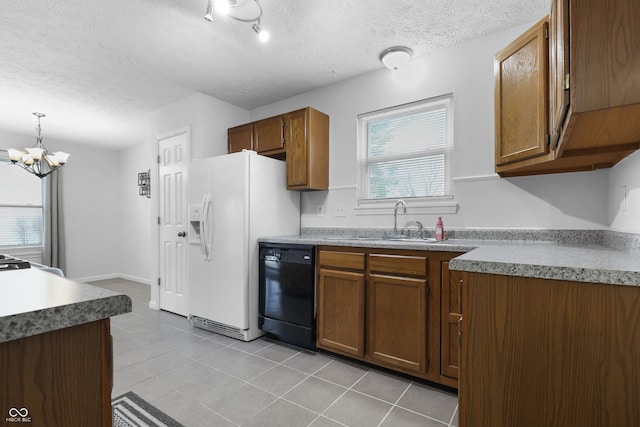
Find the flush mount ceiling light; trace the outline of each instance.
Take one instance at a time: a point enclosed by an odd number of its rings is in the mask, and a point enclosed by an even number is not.
[[[251,27],[256,34],[261,42],[266,42],[269,38],[269,33],[260,26],[260,19],[263,13],[262,6],[258,0],[208,0],[204,18],[210,22],[214,22],[214,15],[225,16],[240,22],[253,23]]]
[[[412,57],[413,52],[410,48],[401,46],[394,46],[396,47],[391,47],[381,52],[379,58],[386,68],[392,70],[396,70],[408,64]]]
[[[48,152],[47,148],[42,141],[40,119],[46,114],[35,112],[32,114],[38,118],[36,144],[30,148],[25,148],[25,151],[11,148],[7,150],[11,162],[21,167],[27,171],[41,178],[45,177],[65,164],[70,154],[59,151],[54,153]]]

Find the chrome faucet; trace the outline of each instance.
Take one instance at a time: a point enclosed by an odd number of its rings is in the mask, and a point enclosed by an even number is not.
[[[414,224],[418,227],[418,237],[419,239],[423,239],[423,224],[419,221],[413,221],[409,223],[409,225]]]
[[[394,208],[394,236],[398,236],[397,223],[397,215],[398,207],[402,206],[403,208],[403,213],[407,214],[407,210],[406,203],[402,200],[398,200],[395,205]]]

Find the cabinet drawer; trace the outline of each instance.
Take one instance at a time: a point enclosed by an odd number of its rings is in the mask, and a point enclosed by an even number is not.
[[[370,273],[400,274],[421,277],[426,277],[428,269],[427,264],[427,257],[419,256],[393,255],[379,254],[369,254],[369,265]]]
[[[365,270],[365,254],[363,253],[332,251],[319,251],[319,265],[322,267],[331,267],[343,269],[358,270]]]

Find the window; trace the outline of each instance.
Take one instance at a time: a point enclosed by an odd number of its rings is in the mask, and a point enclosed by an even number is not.
[[[42,181],[37,177],[28,173],[9,163],[0,162],[0,247],[43,246],[43,217],[42,194]]]
[[[360,204],[376,201],[403,199],[419,199],[423,201],[432,201],[452,198],[451,185],[453,138],[453,94],[425,100],[364,114],[358,116],[358,136],[359,140],[358,159],[359,174],[358,197]]]

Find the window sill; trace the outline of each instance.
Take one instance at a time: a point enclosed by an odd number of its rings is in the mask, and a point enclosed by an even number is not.
[[[456,214],[458,207],[457,201],[453,199],[441,199],[436,201],[416,200],[405,200],[407,207],[407,213],[412,214]],[[355,215],[388,215],[393,213],[397,200],[386,201],[362,201],[359,205],[354,208]]]

